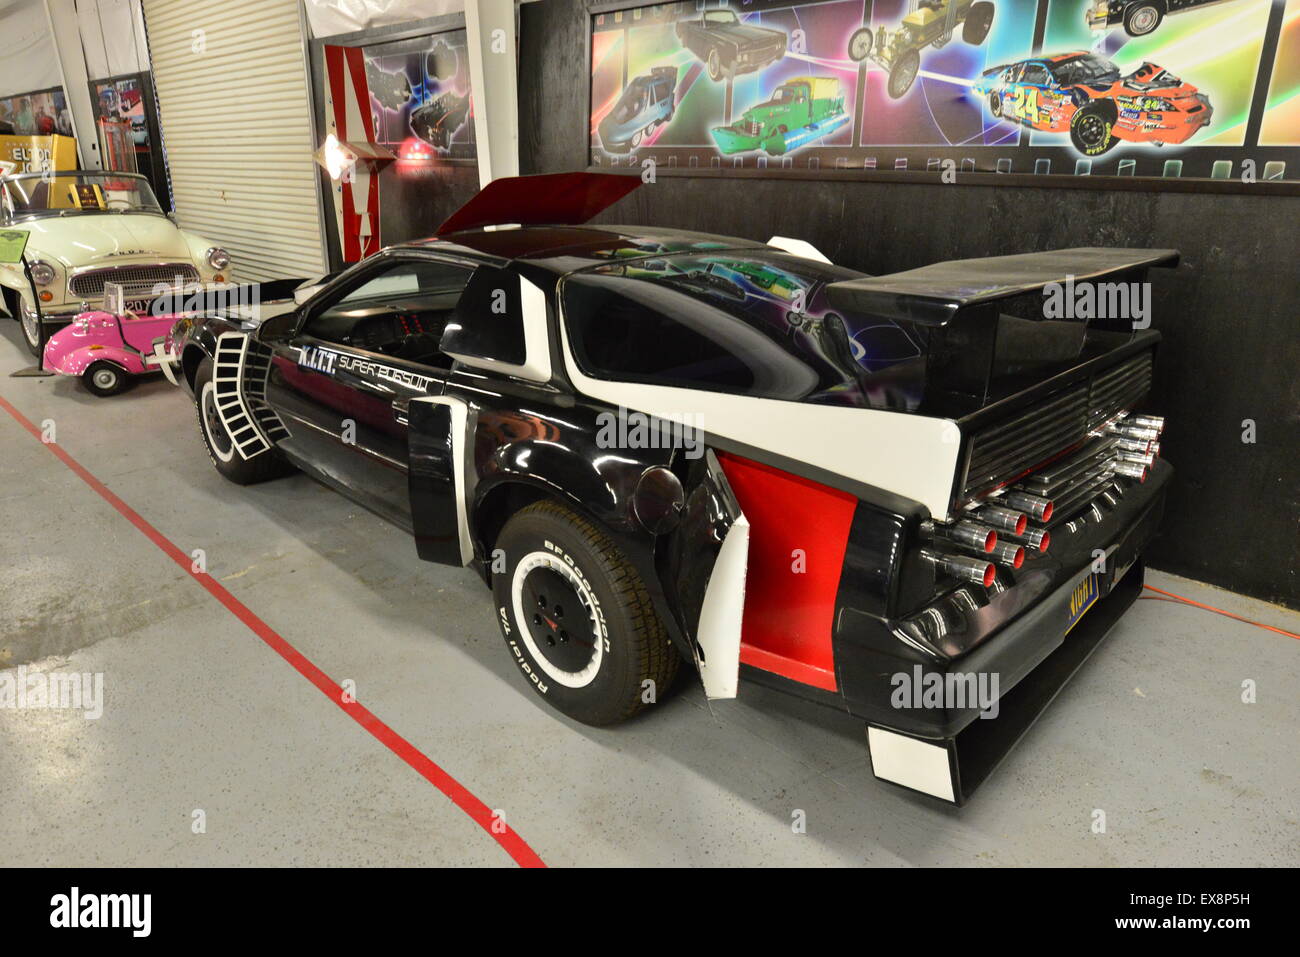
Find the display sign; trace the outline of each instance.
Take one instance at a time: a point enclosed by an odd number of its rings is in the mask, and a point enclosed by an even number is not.
[[[16,264],[21,262],[29,236],[28,230],[0,230],[0,264]]]
[[[72,137],[57,135],[48,136],[30,135],[0,135],[0,162],[13,163],[17,173],[75,170],[78,164],[76,141]]]
[[[84,184],[78,183],[69,185],[69,196],[76,209],[85,210],[104,210],[106,206],[101,188],[98,184]]]
[[[1176,4],[1137,0],[735,0],[730,3],[679,2],[594,12],[591,19],[590,159],[594,167],[640,166],[649,158],[662,168],[844,170],[912,170],[1300,181],[1300,0],[1184,0]]]

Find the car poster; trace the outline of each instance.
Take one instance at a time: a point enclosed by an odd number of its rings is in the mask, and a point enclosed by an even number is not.
[[[810,0],[737,0],[703,3],[683,2],[595,11],[591,19],[590,163],[595,167],[641,167],[648,159],[661,167],[712,170],[909,170],[1245,180],[1300,180],[1300,0]]]
[[[377,142],[391,149],[401,165],[476,161],[475,138],[470,106],[470,79],[465,30],[456,30],[409,39],[368,44],[363,48]]]

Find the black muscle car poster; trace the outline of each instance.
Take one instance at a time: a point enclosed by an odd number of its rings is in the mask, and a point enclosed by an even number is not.
[[[590,158],[594,167],[658,165],[686,169],[916,170],[1256,180],[1300,180],[1300,0],[809,0],[732,0],[596,10],[591,19]]]
[[[366,73],[378,142],[392,150],[401,164],[447,161],[476,161],[476,149],[470,109],[470,83],[465,31],[459,30],[364,46]]]

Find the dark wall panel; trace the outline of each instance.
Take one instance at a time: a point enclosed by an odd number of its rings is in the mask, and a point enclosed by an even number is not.
[[[1177,272],[1154,271],[1154,326],[1165,335],[1148,411],[1170,417],[1161,451],[1179,470],[1161,535],[1149,558],[1154,566],[1300,608],[1300,384],[1300,267],[1300,197],[907,183],[661,176],[609,210],[602,220],[690,228],[767,240],[775,233],[809,240],[835,262],[870,273],[886,273],[942,260],[1086,245],[1175,247],[1185,258]],[[586,11],[580,0],[548,0],[521,7],[520,118],[521,162],[525,174],[586,168]],[[1244,419],[1255,422],[1256,442],[1243,443]]]

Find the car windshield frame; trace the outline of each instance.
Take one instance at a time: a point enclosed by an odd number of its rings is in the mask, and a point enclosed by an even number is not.
[[[720,9],[705,11],[702,19],[705,24],[714,24],[733,25],[739,22],[739,18],[735,11],[727,9],[725,10]]]
[[[69,170],[50,173],[28,173],[5,177],[0,182],[0,222],[7,224],[36,220],[85,215],[120,215],[137,214],[165,216],[147,178],[139,174],[110,171],[93,171]],[[50,193],[59,180],[69,181],[65,185],[105,185],[110,182],[131,181],[134,190],[139,198],[151,201],[152,205],[141,203],[125,207],[107,205],[120,197],[107,198],[105,207],[85,209],[70,205],[63,207],[52,207],[48,205]],[[36,193],[25,188],[28,183],[47,184],[42,206],[33,206],[31,198]],[[20,194],[23,201],[21,206],[17,200]]]

